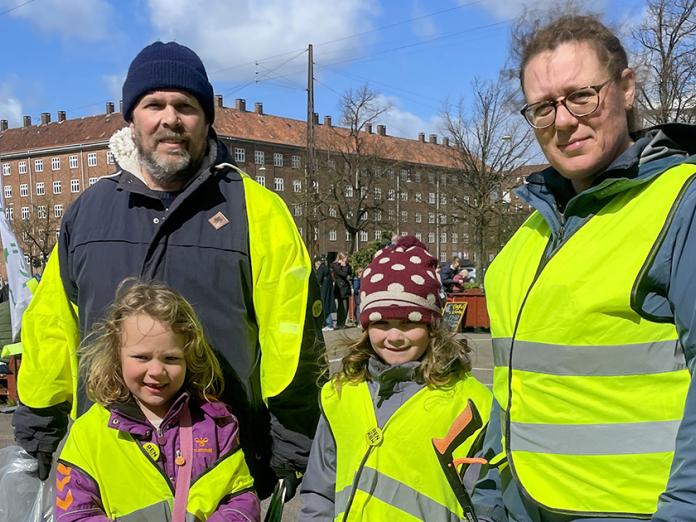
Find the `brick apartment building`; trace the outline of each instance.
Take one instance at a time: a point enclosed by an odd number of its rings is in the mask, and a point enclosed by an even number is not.
[[[68,120],[64,111],[59,111],[54,122],[49,113],[42,113],[40,122],[34,124],[26,116],[22,128],[8,128],[7,120],[0,120],[0,162],[7,217],[11,220],[30,220],[33,212],[56,218],[52,221],[56,235],[60,219],[71,203],[101,177],[113,174],[116,168],[112,154],[108,150],[109,136],[127,124],[112,103],[107,103],[104,114]],[[375,133],[370,125],[364,130],[365,138],[379,153],[376,160],[385,166],[370,189],[382,207],[363,217],[366,222],[358,235],[358,246],[392,232],[415,234],[443,261],[455,254],[469,259],[471,253],[467,223],[448,221],[448,205],[466,190],[457,186],[456,167],[452,150],[446,139],[439,142],[437,136],[420,134],[416,140],[388,136],[386,126],[378,125]],[[214,127],[238,165],[260,183],[279,194],[287,204],[301,232],[307,225],[306,161],[307,153],[306,122],[264,113],[262,104],[256,103],[253,110],[247,110],[245,101],[237,98],[234,108],[224,108],[222,96],[216,97],[216,117]],[[317,161],[315,188],[323,191],[337,181],[346,185],[337,189],[345,202],[354,195],[352,187],[335,174],[340,156],[335,149],[336,139],[348,132],[334,125],[327,115],[322,122],[315,117]],[[330,200],[322,199],[322,212],[313,211],[312,231],[308,235],[311,254],[348,251],[353,238],[347,232]]]

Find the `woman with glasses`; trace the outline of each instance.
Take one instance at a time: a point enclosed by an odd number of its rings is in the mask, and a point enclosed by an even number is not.
[[[536,209],[492,263],[485,280],[494,350],[494,408],[484,446],[489,465],[474,497],[479,520],[568,522],[578,520],[651,519],[659,522],[696,520],[696,390],[689,371],[696,369],[696,155],[696,127],[672,124],[630,133],[636,81],[618,37],[592,16],[564,16],[522,38],[519,80],[527,103],[520,112],[530,125],[551,167],[530,176],[518,195]]]

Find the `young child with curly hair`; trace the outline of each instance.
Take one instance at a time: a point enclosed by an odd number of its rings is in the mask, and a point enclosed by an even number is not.
[[[237,421],[226,405],[215,400],[223,386],[220,367],[191,305],[178,294],[162,284],[127,281],[121,285],[104,321],[87,337],[80,351],[80,371],[84,373],[88,397],[96,403],[74,423],[59,459],[54,514],[58,522],[125,520],[158,520],[257,521],[260,517],[260,505],[240,446]]]
[[[471,366],[467,348],[441,327],[442,299],[436,271],[437,261],[416,238],[408,236],[379,251],[362,273],[360,323],[365,331],[359,340],[349,345],[341,370],[323,388],[321,394],[322,417],[317,430],[302,488],[303,506],[299,520],[473,520],[475,516],[467,490],[462,484],[459,465],[480,461],[476,457],[491,408],[492,396],[487,388],[470,375]]]

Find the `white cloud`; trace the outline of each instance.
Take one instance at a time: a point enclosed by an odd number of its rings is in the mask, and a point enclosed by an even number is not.
[[[552,9],[556,9],[564,4],[566,0],[487,0],[481,3],[481,6],[499,20],[506,20],[514,18],[520,15],[526,9],[541,13]],[[585,0],[582,4],[582,8],[591,10],[600,9],[604,4],[606,0]],[[468,4],[471,0],[460,0],[460,4]]]
[[[367,32],[373,28],[372,21],[377,13],[371,0],[343,0],[339,2],[327,2],[323,0],[252,0],[232,2],[225,0],[147,0],[151,22],[158,37],[164,40],[175,40],[192,48],[201,56],[212,79],[241,81],[289,75],[291,80],[303,80],[306,73],[306,54],[301,53],[308,43],[314,43],[315,62],[327,63],[359,54],[362,47],[374,37],[370,33],[354,38],[345,38],[354,34]],[[295,55],[295,59],[279,67]],[[288,81],[284,78],[277,81]]]
[[[412,139],[417,139],[419,133],[425,133],[426,137],[430,134],[438,134],[438,141],[440,141],[440,135],[442,127],[442,121],[439,115],[432,116],[428,120],[423,118],[402,108],[400,100],[395,97],[388,97],[381,94],[378,98],[378,103],[384,106],[388,105],[392,108],[386,113],[381,116],[376,124],[385,124],[387,127],[387,134]]]
[[[7,16],[24,20],[36,26],[39,30],[58,34],[67,38],[74,38],[86,40],[101,40],[112,36],[114,30],[109,26],[109,22],[113,17],[113,10],[107,0],[42,0],[38,2],[28,3],[8,12]],[[19,4],[14,0],[0,0],[0,8],[11,9]]]
[[[10,87],[6,84],[0,84],[0,119],[8,120],[10,127],[20,127],[22,120],[22,105],[18,98],[14,96]]]
[[[107,92],[111,100],[120,100],[122,97],[122,87],[126,77],[125,71],[123,74],[103,75],[102,80],[103,84],[106,86]]]
[[[427,8],[424,8],[418,0],[413,3],[412,12],[412,17],[417,19],[413,21],[412,26],[414,33],[421,38],[425,39],[434,37],[439,34],[439,31],[433,20],[433,18],[425,15],[432,10],[432,4],[429,4]]]

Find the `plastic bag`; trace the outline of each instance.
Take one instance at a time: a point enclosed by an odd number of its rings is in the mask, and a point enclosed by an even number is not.
[[[55,477],[53,471],[45,482],[41,482],[37,476],[37,461],[19,446],[11,446],[0,449],[0,522],[53,522],[53,517],[54,489]]]

